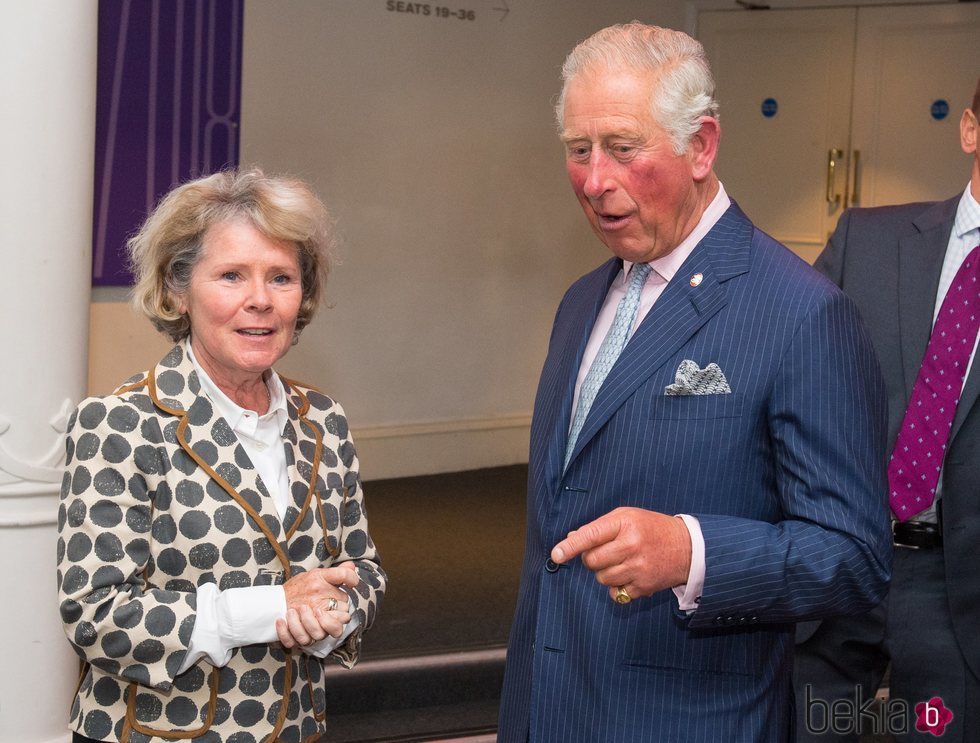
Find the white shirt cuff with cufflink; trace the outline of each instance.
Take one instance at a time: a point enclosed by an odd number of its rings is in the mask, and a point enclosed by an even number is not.
[[[687,583],[676,587],[672,589],[678,599],[679,609],[690,614],[699,608],[699,604],[704,584],[705,574],[705,548],[703,534],[699,522],[695,517],[685,514],[678,514],[690,533],[692,549],[691,562]]]

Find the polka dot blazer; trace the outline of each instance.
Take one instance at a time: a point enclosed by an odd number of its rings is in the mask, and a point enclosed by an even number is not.
[[[387,582],[368,529],[356,456],[343,410],[333,400],[314,390],[283,378],[289,417],[283,432],[290,487],[290,504],[283,519],[232,430],[203,394],[182,342],[151,371],[133,378],[109,396],[83,400],[70,422],[67,440],[67,465],[59,508],[58,580],[61,615],[68,638],[83,662],[81,679],[70,713],[70,727],[89,738],[126,743],[165,740],[190,740],[214,743],[296,743],[319,738],[325,729],[322,661],[276,643],[236,648],[227,666],[214,668],[203,660],[177,676],[195,620],[196,586],[212,582],[220,589],[281,583],[299,571],[354,560],[361,581],[350,594],[362,626],[329,657],[349,667],[356,663],[362,631],[373,623]]]

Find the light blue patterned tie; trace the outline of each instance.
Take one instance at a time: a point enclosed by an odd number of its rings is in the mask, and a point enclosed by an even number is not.
[[[634,322],[638,308],[642,288],[651,269],[648,263],[637,263],[632,268],[628,287],[625,295],[618,305],[614,319],[580,388],[578,403],[569,434],[565,458],[566,468],[578,437],[592,405],[603,382],[626,344],[629,332]]]

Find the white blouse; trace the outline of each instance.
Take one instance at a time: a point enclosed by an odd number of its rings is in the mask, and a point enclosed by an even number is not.
[[[279,640],[274,626],[276,619],[285,617],[287,607],[283,586],[256,586],[219,590],[215,584],[207,583],[197,587],[197,615],[184,660],[177,673],[183,673],[203,657],[215,667],[224,666],[230,659],[234,648],[251,644],[271,643]],[[269,491],[281,520],[285,516],[289,490],[286,456],[281,434],[288,419],[284,387],[275,371],[270,369],[266,381],[270,402],[269,411],[260,417],[257,412],[240,407],[219,389],[193,356],[193,338],[188,346],[188,355],[198,375],[203,393],[208,397],[219,414],[229,423]],[[338,639],[328,635],[321,641],[301,648],[303,652],[323,659],[360,625],[355,616],[351,618]]]

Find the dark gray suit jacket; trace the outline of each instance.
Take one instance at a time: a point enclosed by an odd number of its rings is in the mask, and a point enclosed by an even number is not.
[[[889,450],[893,447],[929,340],[940,275],[960,196],[945,201],[849,210],[843,214],[826,248],[814,265],[855,300],[863,316],[879,359],[887,387]],[[980,546],[980,405],[976,404],[980,390],[980,364],[974,363],[961,396],[947,449],[942,482],[943,533],[947,588],[954,630],[966,660],[975,673],[980,674],[980,576],[976,569],[976,551]]]

